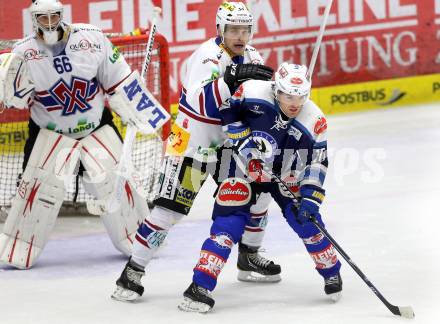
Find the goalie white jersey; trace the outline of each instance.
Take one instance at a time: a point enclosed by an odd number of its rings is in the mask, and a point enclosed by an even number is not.
[[[106,92],[110,92],[131,73],[130,68],[116,47],[114,47],[100,29],[94,26],[85,24],[66,25],[65,39],[53,46],[48,46],[34,34],[18,42],[14,47],[13,52],[23,57],[27,66],[31,78],[34,82],[35,89],[29,104],[31,117],[38,126],[44,129],[48,129],[73,138],[82,138],[89,134],[99,125],[104,107],[104,96]]]
[[[234,63],[239,64],[247,63],[264,64],[264,60],[254,47],[247,45],[243,56],[231,56],[221,42],[220,36],[206,41],[192,54],[187,63],[185,78],[182,82],[182,90],[179,102],[179,112],[172,131],[172,136],[166,152],[175,155],[183,155],[202,160],[215,156],[215,148],[223,144],[226,138],[222,130],[219,109],[222,104],[227,104],[232,94],[223,79],[226,67]]]

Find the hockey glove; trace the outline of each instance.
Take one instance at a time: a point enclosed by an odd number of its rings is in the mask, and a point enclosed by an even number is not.
[[[302,197],[298,211],[297,215],[297,220],[300,224],[304,224],[309,221],[310,221],[312,217],[316,218],[320,218],[319,209],[322,202],[324,198],[324,191],[323,189],[312,186],[305,185],[300,188],[300,192]]]
[[[236,91],[237,87],[241,85],[245,81],[253,79],[266,81],[271,79],[274,72],[272,68],[268,66],[263,65],[251,64],[232,64],[226,67],[224,76],[224,80],[232,94]]]

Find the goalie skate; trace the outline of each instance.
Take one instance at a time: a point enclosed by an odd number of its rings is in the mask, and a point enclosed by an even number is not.
[[[210,291],[193,283],[191,284],[184,293],[184,300],[178,306],[179,309],[183,311],[190,312],[206,313],[210,311],[215,303],[214,299],[211,296]]]
[[[280,272],[281,274],[281,267],[277,264],[272,261],[265,258],[260,255],[257,248],[252,248],[240,243],[239,248],[239,253],[237,263],[237,267],[239,271],[237,278],[239,281],[252,282],[263,282],[272,283],[279,282],[281,279]]]

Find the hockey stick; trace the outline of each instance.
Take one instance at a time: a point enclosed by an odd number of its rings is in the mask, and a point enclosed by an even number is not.
[[[312,56],[307,73],[307,78],[310,82],[311,80],[316,62],[320,48],[322,40],[325,30],[328,18],[333,1],[334,0],[329,0],[325,9],[322,23],[321,24],[319,32],[314,48],[312,55]]]
[[[395,315],[401,316],[407,318],[414,318],[415,314],[411,306],[396,306],[391,304],[379,291],[367,277],[360,269],[351,259],[349,256],[321,224],[316,220],[313,216],[310,220],[333,245],[334,247],[339,253],[359,276],[375,294],[390,311]],[[295,197],[294,193],[284,181],[277,175],[267,170],[263,171],[267,173],[267,176],[273,179],[281,185],[291,194],[294,204],[298,206],[298,201]]]
[[[108,211],[114,211],[120,207],[124,189],[126,179],[125,175],[127,174],[128,170],[132,168],[132,159],[131,157],[132,149],[136,136],[137,131],[135,127],[129,124],[127,127],[120,160],[116,172],[116,177],[114,191],[114,197],[108,200],[106,206],[105,206]],[[149,36],[146,48],[146,53],[141,72],[141,79],[144,79],[148,67],[151,60],[154,42],[154,38],[157,31],[157,20],[162,9],[158,7],[154,7]]]

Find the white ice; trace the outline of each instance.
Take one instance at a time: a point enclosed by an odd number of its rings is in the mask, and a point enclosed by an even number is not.
[[[343,298],[336,304],[327,299],[323,291],[323,282],[314,269],[312,261],[299,240],[284,221],[277,206],[272,206],[264,246],[268,256],[282,265],[282,281],[277,284],[253,284],[238,282],[236,278],[236,253],[235,248],[219,280],[218,288],[214,292],[216,304],[213,312],[206,315],[183,313],[177,309],[183,292],[189,284],[201,244],[208,235],[214,186],[210,182],[197,200],[191,214],[171,231],[166,244],[151,263],[143,280],[147,291],[139,302],[132,304],[116,302],[109,298],[126,260],[113,249],[98,218],[59,218],[55,231],[35,268],[26,271],[0,266],[0,323],[106,323],[254,323],[325,324],[348,323],[362,324],[402,323],[410,320],[393,316],[344,261],[342,271],[344,285]],[[411,323],[429,324],[440,323],[440,249],[438,208],[440,193],[440,105],[422,106],[382,110],[329,117],[329,141],[331,164],[326,184],[327,196],[323,209],[324,218],[328,230],[368,277],[391,303],[400,306],[412,305],[417,316]]]

